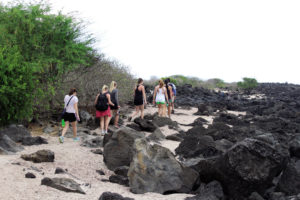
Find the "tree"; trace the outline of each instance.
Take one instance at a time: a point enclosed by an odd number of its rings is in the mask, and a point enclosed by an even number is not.
[[[240,88],[247,90],[251,90],[257,87],[258,85],[258,84],[257,80],[253,78],[249,78],[245,77],[242,82],[238,82],[237,85]]]
[[[18,4],[0,5],[0,106],[1,112],[0,117],[0,125],[6,124],[12,121],[28,119],[32,116],[34,108],[39,109],[47,105],[44,100],[51,99],[50,97],[55,95],[55,88],[59,86],[65,74],[74,69],[81,66],[90,66],[94,62],[96,54],[92,47],[94,40],[92,36],[83,32],[84,26],[83,22],[77,20],[72,16],[63,15],[62,13],[54,14],[50,14],[51,8],[45,3],[34,4],[16,3]],[[40,104],[41,100],[45,103]]]

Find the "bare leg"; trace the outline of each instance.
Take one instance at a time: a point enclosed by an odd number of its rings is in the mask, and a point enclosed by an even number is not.
[[[105,132],[104,131],[104,117],[100,117],[100,121],[101,133]]]
[[[158,116],[161,117],[162,117],[162,111],[163,113],[162,108],[162,104],[158,104]]]
[[[170,119],[171,117],[171,110],[172,106],[170,104],[168,107],[168,115]]]
[[[107,116],[104,117],[105,125],[105,129],[106,133],[107,133],[110,120],[111,117]]]
[[[131,115],[131,119],[132,118],[139,114],[139,106],[135,106],[136,111]]]
[[[144,119],[144,105],[141,105],[139,109],[140,109],[141,113],[141,119]]]
[[[118,110],[113,111],[115,112],[115,116],[114,125],[117,126],[118,126],[119,117]]]
[[[71,123],[72,125],[73,130],[73,134],[74,138],[77,137],[77,121],[75,121]]]
[[[65,124],[65,126],[62,131],[62,137],[64,137],[64,136],[67,131],[69,127],[69,121],[66,121]]]

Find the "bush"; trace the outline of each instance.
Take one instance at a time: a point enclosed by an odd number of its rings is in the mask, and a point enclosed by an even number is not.
[[[248,78],[244,77],[242,82],[238,82],[237,84],[238,88],[244,89],[247,90],[251,90],[257,87],[258,85],[258,83],[256,79],[252,78]]]
[[[88,66],[92,64],[95,53],[91,46],[94,40],[91,36],[83,33],[83,22],[78,22],[71,16],[67,16],[60,14],[51,14],[49,5],[43,4],[27,4],[17,3],[17,4],[5,6],[0,4],[0,79],[0,98],[1,114],[0,125],[6,124],[12,121],[27,119],[31,118],[34,109],[41,110],[49,107],[49,99],[55,95],[55,88],[59,87],[61,80],[64,74],[80,66]]]

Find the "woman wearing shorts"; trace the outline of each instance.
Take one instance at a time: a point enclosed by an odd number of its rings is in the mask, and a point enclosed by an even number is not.
[[[99,102],[99,99],[104,105],[101,106],[106,106],[106,109],[104,110],[96,110],[96,118],[100,118],[100,121],[101,135],[107,134],[108,132],[108,128],[111,116],[110,105],[113,106],[115,105],[111,102],[111,98],[108,90],[108,86],[106,85],[105,84],[102,88],[102,92],[96,96],[96,98],[94,103],[96,106]]]
[[[154,92],[153,100],[153,104],[155,104],[155,102],[158,106],[158,116],[163,117],[164,115],[164,108],[166,104],[169,101],[166,89],[164,86],[164,84],[163,80],[159,80],[159,85],[156,86]]]
[[[139,78],[137,84],[137,86],[134,91],[134,100],[135,110],[136,110],[128,119],[130,122],[132,118],[139,114],[140,111],[141,113],[141,119],[145,118],[144,117],[144,104],[147,104],[145,89],[145,87],[143,85],[143,79],[141,78]]]
[[[69,94],[65,96],[64,101],[66,111],[62,117],[63,118],[65,122],[65,126],[62,131],[62,135],[59,138],[59,140],[62,144],[64,141],[64,136],[66,133],[69,127],[70,122],[71,123],[73,130],[73,140],[75,141],[79,141],[79,139],[77,136],[77,121],[80,121],[78,110],[78,103],[77,92],[75,88],[71,88]]]
[[[111,112],[111,116],[115,115],[113,116],[115,117],[114,120],[114,126],[117,128],[119,128],[118,122],[119,120],[119,107],[120,109],[118,98],[118,94],[117,83],[114,81],[112,81],[110,86],[110,90],[111,100],[114,104],[114,106],[110,106]]]

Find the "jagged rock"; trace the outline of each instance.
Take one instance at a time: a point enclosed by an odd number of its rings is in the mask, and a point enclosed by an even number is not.
[[[222,156],[220,158],[215,166],[218,170],[219,176],[220,181],[225,188],[226,193],[230,194],[230,196],[235,198],[240,197],[247,197],[253,192],[257,192],[262,194],[272,185],[272,181],[286,166],[288,158],[288,155],[278,149],[273,148],[271,145],[256,139],[251,139],[247,138],[241,142],[237,143]]]
[[[103,153],[104,152],[100,149],[92,149],[91,151],[92,153],[102,155]]]
[[[43,179],[42,178],[41,185],[45,185],[62,191],[69,192],[84,194],[86,193],[81,189],[80,184],[79,184],[73,180],[68,178],[47,178],[47,177]]]
[[[4,135],[6,135],[12,140],[15,142],[22,142],[25,137],[31,137],[31,135],[30,133],[24,126],[20,125],[10,125],[10,126],[1,130],[0,131],[0,137]]]
[[[169,140],[176,141],[180,142],[183,141],[183,137],[182,139],[178,134],[174,134],[166,136],[165,140],[166,139]]]
[[[225,152],[234,145],[233,144],[233,143],[225,139],[223,139],[215,141],[215,145],[216,149],[224,153]]]
[[[160,131],[161,130],[157,128],[154,132],[150,134],[147,138],[152,141],[158,142],[165,139],[165,138],[164,134]]]
[[[265,200],[261,195],[256,192],[255,192],[251,193],[251,194],[248,198],[247,200]]]
[[[197,137],[191,136],[185,137],[183,141],[180,144],[175,150],[176,154],[177,154],[185,158],[188,158],[197,157],[201,155],[204,157],[211,157],[217,155],[221,153],[216,147],[215,143],[212,137],[210,136],[205,135],[203,136]]]
[[[0,148],[0,155],[6,155],[11,154],[9,152],[5,150],[1,147]]]
[[[59,167],[57,167],[55,171],[55,174],[64,174],[67,172],[65,170]]]
[[[103,192],[99,199],[100,200],[135,200],[131,198],[127,198],[120,195],[116,193],[107,192]]]
[[[106,174],[102,171],[104,170],[96,170],[97,173],[101,175],[105,175]]]
[[[103,158],[105,163],[108,168],[108,169],[113,170],[117,168],[118,167],[125,166],[129,166],[131,161],[132,161],[133,151],[133,146],[134,142],[136,139],[145,137],[145,133],[140,133],[132,129],[125,127],[119,129],[110,136],[107,136],[108,138],[111,137],[110,138],[104,147]],[[105,141],[105,136],[104,139]]]
[[[290,152],[291,156],[295,157],[300,158],[300,134],[297,134],[294,139],[290,142],[289,147]]]
[[[170,118],[164,117],[155,116],[153,119],[153,123],[157,125],[158,127],[169,126],[169,128],[176,129],[178,128],[178,123],[174,121],[173,122]]]
[[[153,132],[158,128],[157,125],[156,125],[152,122],[151,121],[139,118],[135,118],[134,121],[137,125],[138,124],[142,131]]]
[[[29,172],[25,174],[25,178],[32,178],[32,179],[37,177],[32,173]]]
[[[101,137],[99,136],[95,137],[89,137],[85,139],[84,140],[81,145],[82,146],[92,148],[96,148],[103,147],[103,141]]]
[[[27,146],[36,145],[44,144],[48,144],[48,143],[46,139],[39,136],[35,137],[25,137],[22,142],[22,144]]]
[[[184,200],[224,200],[225,198],[221,184],[217,181],[213,181],[207,184],[201,184],[199,188],[196,192],[199,194],[194,197],[189,197]]]
[[[130,187],[133,193],[138,193],[155,192],[163,194],[167,193],[178,192],[190,192],[192,189],[198,177],[198,173],[194,170],[190,168],[184,166],[177,161],[171,151],[166,148],[162,147],[158,145],[148,145],[145,139],[137,139],[134,144],[134,154],[133,159],[130,166],[128,174]]]
[[[288,195],[295,195],[300,194],[300,159],[297,163],[293,162],[293,161],[288,164],[286,168],[283,172],[280,178],[277,188],[278,191],[283,192]]]
[[[92,119],[92,116],[86,111],[80,109],[79,114],[81,123],[82,122],[87,122]]]
[[[129,182],[128,178],[123,176],[117,175],[112,175],[109,177],[109,181],[112,183],[115,183],[129,187],[127,186],[129,186]]]
[[[201,104],[199,105],[198,106],[198,111],[194,114],[197,115],[208,115],[206,116],[213,114],[214,110],[212,107],[205,104]]]
[[[25,154],[21,155],[21,158],[27,161],[31,161],[35,163],[48,162],[54,162],[54,158],[55,158],[54,154],[55,153],[49,150],[40,150],[36,152],[31,154]]]
[[[127,177],[128,172],[129,168],[128,166],[122,166],[117,168],[114,170],[115,175],[116,174],[122,176]]]
[[[0,148],[3,149],[2,152],[4,154],[8,154],[8,152],[12,152],[15,153],[19,151],[22,151],[24,148],[13,141],[9,136],[5,135],[0,135]]]

